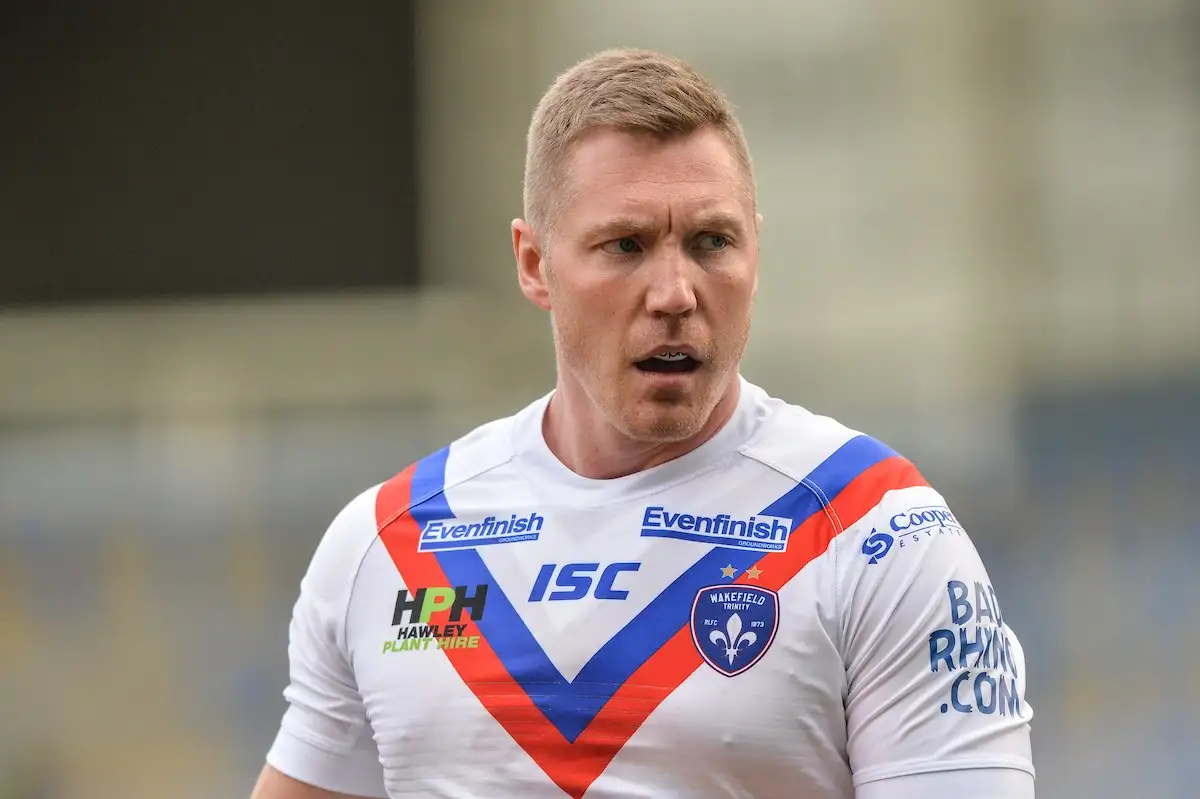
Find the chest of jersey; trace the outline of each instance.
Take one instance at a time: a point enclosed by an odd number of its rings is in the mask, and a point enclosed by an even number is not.
[[[354,670],[393,796],[754,796],[831,796],[850,796],[842,705],[844,672],[819,601],[823,533],[806,536],[803,521],[811,516],[815,500],[805,489],[768,478],[757,485],[713,483],[707,492],[659,496],[617,507],[569,508],[515,487],[499,502],[493,489],[441,494],[389,529],[364,562],[346,626]]]

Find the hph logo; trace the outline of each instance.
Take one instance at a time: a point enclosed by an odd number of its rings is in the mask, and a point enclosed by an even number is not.
[[[862,553],[869,557],[868,564],[876,564],[886,556],[892,547],[895,539],[890,534],[879,532],[872,528],[871,534],[864,541],[862,547]]]
[[[732,677],[744,672],[754,665],[765,655],[775,636],[779,619],[779,607],[777,593],[768,589],[749,585],[727,584],[702,588],[698,593],[693,604],[690,625],[693,642],[706,663],[721,674]]]
[[[468,595],[467,586],[445,587],[447,586],[418,588],[410,595],[407,589],[401,589],[398,593],[394,609],[392,626],[400,626],[418,624],[427,624],[433,614],[440,611],[449,610],[448,621],[452,623],[460,621],[464,611],[469,611],[470,619],[474,621],[482,620],[486,604],[487,584],[476,585],[473,594]],[[404,621],[407,612],[409,621]]]
[[[487,584],[478,584],[471,595],[467,593],[467,586],[439,586],[416,588],[411,595],[407,589],[401,589],[398,593],[393,613],[392,625],[399,627],[396,639],[383,642],[382,653],[421,651],[432,649],[475,649],[479,647],[480,639],[479,631],[470,623],[483,619],[488,588]],[[447,610],[449,615],[435,623],[430,622],[432,615]],[[470,622],[461,622],[464,611],[469,612]]]

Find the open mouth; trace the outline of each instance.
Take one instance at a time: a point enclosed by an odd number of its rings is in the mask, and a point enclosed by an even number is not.
[[[665,351],[633,364],[640,370],[644,372],[676,374],[683,373],[690,373],[699,368],[701,362],[686,353],[669,351]]]

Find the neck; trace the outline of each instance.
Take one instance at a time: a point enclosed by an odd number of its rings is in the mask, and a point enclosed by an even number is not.
[[[712,438],[729,420],[736,409],[740,393],[739,380],[735,377],[699,431],[685,439],[669,442],[648,442],[634,439],[620,432],[607,421],[579,386],[569,386],[560,378],[543,420],[543,434],[548,447],[561,462],[577,474],[590,479],[610,479],[630,475],[676,459],[694,450]]]

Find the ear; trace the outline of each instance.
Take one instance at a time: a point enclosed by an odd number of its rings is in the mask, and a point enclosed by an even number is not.
[[[516,261],[518,282],[521,290],[525,297],[536,306],[547,311],[551,310],[548,287],[544,270],[545,261],[543,257],[542,248],[537,236],[530,224],[523,219],[516,219],[511,223],[514,255]]]

